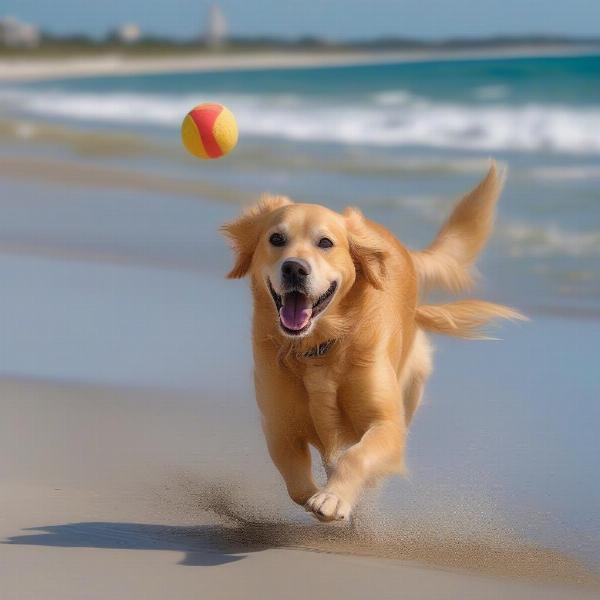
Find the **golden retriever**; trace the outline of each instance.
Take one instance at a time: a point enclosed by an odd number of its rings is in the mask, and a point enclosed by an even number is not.
[[[360,211],[350,208],[339,214],[319,205],[299,204],[280,196],[268,196],[221,229],[231,242],[236,257],[229,278],[250,277],[254,303],[253,320],[253,342],[256,396],[270,456],[284,479],[290,498],[322,521],[348,519],[362,489],[388,474],[403,471],[407,428],[419,404],[431,367],[431,350],[425,331],[470,338],[481,337],[481,327],[494,318],[522,319],[518,312],[500,305],[477,300],[465,300],[441,304],[420,304],[424,292],[433,286],[460,293],[472,284],[472,265],[492,231],[495,207],[504,180],[494,164],[479,185],[459,202],[431,245],[422,251],[409,251],[384,227],[365,218]],[[321,490],[312,477],[310,444],[320,452],[329,479]]]

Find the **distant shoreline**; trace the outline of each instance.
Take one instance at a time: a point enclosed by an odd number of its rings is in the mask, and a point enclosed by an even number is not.
[[[542,57],[562,57],[600,55],[600,45],[570,47],[555,44],[546,46],[515,46],[484,49],[393,51],[279,51],[212,54],[168,55],[163,57],[149,56],[133,57],[115,52],[77,58],[0,58],[0,82],[22,82],[105,76],[119,76],[176,72],[213,72],[243,70],[316,68],[437,61],[503,59],[512,59]]]

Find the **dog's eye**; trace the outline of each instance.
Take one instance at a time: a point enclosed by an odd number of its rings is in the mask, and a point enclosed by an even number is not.
[[[317,244],[319,248],[323,248],[324,249],[333,247],[333,241],[326,237],[324,237],[319,240],[318,244]]]
[[[272,245],[277,247],[284,246],[286,242],[286,238],[280,233],[274,233],[270,236],[269,241]]]

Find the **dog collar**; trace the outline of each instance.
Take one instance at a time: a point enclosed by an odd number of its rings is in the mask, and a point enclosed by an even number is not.
[[[337,339],[330,339],[314,347],[303,353],[303,358],[316,358],[321,357],[328,353],[328,352],[335,343]]]

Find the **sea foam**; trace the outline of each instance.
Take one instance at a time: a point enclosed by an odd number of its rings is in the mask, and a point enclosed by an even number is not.
[[[427,147],[487,151],[511,151],[577,154],[600,154],[600,107],[533,103],[525,104],[434,102],[399,89],[350,100],[337,97],[294,96],[289,94],[253,95],[233,94],[221,95],[218,99],[233,110],[245,135],[262,136],[310,142],[324,142],[354,145],[401,147]],[[0,106],[27,114],[66,119],[108,123],[176,127],[189,109],[206,95],[201,92],[182,96],[134,93],[87,93],[62,91],[3,90],[0,94]]]

